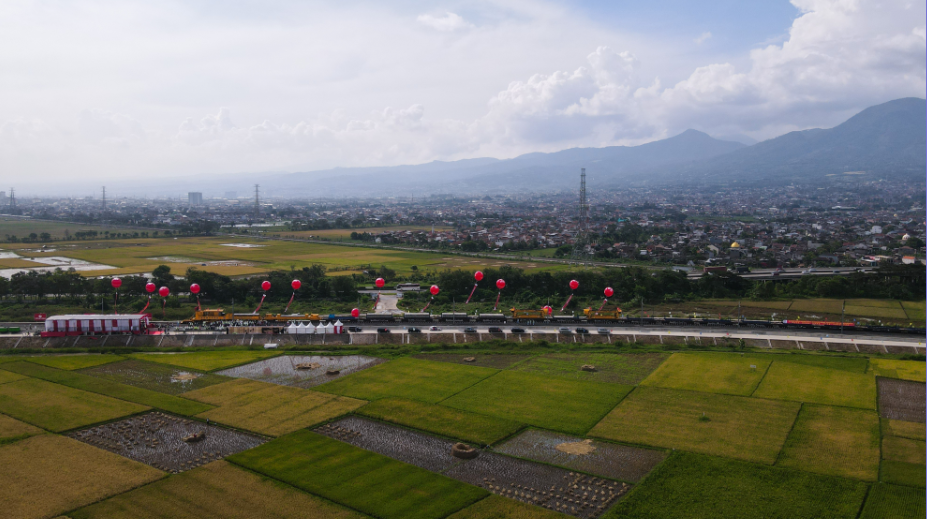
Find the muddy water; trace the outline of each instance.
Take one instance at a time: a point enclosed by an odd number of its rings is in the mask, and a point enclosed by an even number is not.
[[[70,437],[168,472],[178,473],[257,446],[265,442],[263,438],[158,412],[152,412],[124,420],[70,433]],[[205,438],[196,442],[186,442],[182,439],[205,430]]]
[[[454,442],[379,422],[356,417],[349,417],[315,429],[319,433],[386,456],[436,472],[464,482],[479,486],[499,495],[583,518],[597,518],[631,488],[629,484],[578,474],[556,467],[488,452],[482,452],[473,460],[463,460],[453,457],[450,453]]]
[[[174,395],[206,387],[230,380],[225,377],[154,363],[136,360],[127,360],[84,369],[80,372],[121,383]]]
[[[284,355],[217,372],[217,374],[237,378],[247,378],[276,384],[306,388],[322,384],[385,362],[385,360],[377,358],[357,355],[343,356],[312,356]],[[310,369],[296,369],[299,364],[311,365],[319,365]],[[339,371],[337,375],[328,374],[329,369]]]
[[[571,454],[565,450],[581,451],[578,449],[569,449],[570,445],[583,441],[579,438],[547,431],[528,430],[495,449],[497,452],[557,465],[624,481],[637,482],[665,458],[665,454],[659,451],[630,447],[595,441],[587,441],[590,448],[582,449],[589,454]]]
[[[884,418],[925,423],[927,404],[927,398],[925,398],[925,384],[921,382],[891,379],[878,377],[878,394],[880,415]]]

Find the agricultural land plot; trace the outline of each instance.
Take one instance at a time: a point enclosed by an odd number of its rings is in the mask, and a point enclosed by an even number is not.
[[[176,395],[231,380],[226,377],[218,375],[179,368],[168,365],[131,359],[118,362],[101,365],[82,370],[81,373],[123,384],[172,395]]]
[[[518,421],[544,428],[575,434],[584,434],[625,397],[632,387],[617,384],[550,378],[539,374],[508,371],[503,371],[442,402],[446,406]]]
[[[493,495],[470,506],[452,515],[448,519],[564,519],[568,516],[551,510],[547,510],[509,499],[504,498],[497,495]]]
[[[888,436],[894,436],[924,441],[925,439],[925,429],[924,425],[917,422],[913,422],[898,420],[893,420],[882,418],[882,433],[883,437]]]
[[[878,479],[880,461],[879,440],[879,419],[876,411],[805,404],[802,408],[777,462],[778,466],[793,468],[821,474],[847,477],[871,481]]]
[[[217,461],[173,477],[161,480],[70,513],[71,519],[236,519],[302,517],[333,519],[361,519],[365,516],[263,476],[243,470],[223,461]]]
[[[871,370],[876,376],[890,378],[923,382],[927,381],[927,364],[922,361],[912,361],[874,358],[870,360]]]
[[[716,517],[720,518],[765,519],[770,517],[796,519],[852,519],[856,517],[866,495],[867,483],[830,476],[824,476],[795,470],[764,466],[738,461],[681,452],[673,455],[659,467],[638,487],[612,509],[605,517],[612,519],[672,518],[676,519]]]
[[[772,359],[747,358],[736,354],[714,353],[684,354],[676,353],[668,359],[640,384],[644,386],[653,386],[676,389],[748,396],[752,393],[763,378]]]
[[[61,355],[51,356],[29,357],[21,359],[34,363],[53,368],[64,370],[76,370],[125,360],[125,357],[110,354],[94,355]]]
[[[585,353],[571,354],[557,353],[535,357],[514,367],[512,371],[520,371],[560,377],[575,380],[585,380],[632,385],[637,385],[670,356],[660,353],[622,354],[604,353]],[[584,371],[580,369],[585,365],[594,366],[595,371]]]
[[[851,372],[852,373],[866,373],[869,366],[870,360],[864,357],[839,356],[827,354],[814,354],[804,352],[800,353],[750,353],[744,354],[744,358],[755,358],[763,360],[771,360],[774,362],[784,362]]]
[[[795,299],[789,308],[789,314],[798,312],[803,313],[810,313],[841,314],[843,307],[843,300],[835,299]]]
[[[154,412],[70,433],[70,437],[168,472],[179,473],[247,449],[255,447],[265,442],[263,438],[158,412]],[[186,441],[195,434],[203,434],[198,441]]]
[[[875,378],[871,375],[798,364],[789,362],[773,362],[762,382],[753,395],[754,397],[811,403],[872,409],[876,409],[876,389]]]
[[[8,371],[4,371],[0,370],[0,384],[3,384],[27,378],[26,376],[15,373]]]
[[[69,222],[48,221],[28,219],[29,220],[0,218],[0,235],[13,235],[22,237],[27,236],[31,233],[40,234],[47,231],[53,238],[58,239],[64,238],[67,230],[71,234],[81,231],[96,230],[102,235],[106,230],[111,233],[122,232],[134,232],[138,229],[105,227]],[[23,244],[26,246],[37,246],[34,244]]]
[[[924,464],[925,460],[925,441],[895,436],[885,436],[882,441],[882,457],[887,460],[897,461],[916,464]]]
[[[497,370],[473,366],[465,366],[442,362],[434,362],[408,358],[401,358],[374,367],[340,380],[319,386],[316,390],[367,400],[375,400],[387,397],[398,397],[430,403],[437,403],[497,373]]]
[[[58,432],[145,411],[149,407],[36,379],[29,378],[0,385],[0,412],[17,419],[53,432]]]
[[[880,481],[887,483],[924,488],[927,477],[927,470],[925,470],[925,464],[921,463],[914,464],[889,460],[883,460],[881,465],[880,476]]]
[[[351,508],[386,519],[425,518],[443,518],[488,496],[486,491],[393,459],[305,430],[300,430],[254,449],[237,454],[229,458],[232,462]]]
[[[308,427],[354,410],[363,405],[365,401],[323,393],[244,379],[239,379],[186,393],[184,397],[219,406],[198,416],[243,429],[273,436],[279,436],[301,428]]]
[[[925,320],[925,309],[925,301],[917,302],[910,302],[904,301],[902,305],[905,311],[907,318],[914,321],[921,321]]]
[[[129,490],[162,477],[164,473],[148,466],[62,436],[50,435],[41,435],[0,447],[0,509],[5,517],[21,519],[52,517],[65,512]]]
[[[623,481],[636,483],[667,457],[664,452],[578,438],[553,432],[531,429],[520,434],[493,450],[513,456],[530,459]]]
[[[16,269],[37,268],[46,267],[47,265],[38,262],[17,258],[5,258],[0,260],[0,268]]]
[[[43,432],[41,429],[4,415],[0,414],[0,445],[20,440]]]
[[[893,379],[877,377],[878,386],[879,411],[883,418],[925,423],[925,409],[927,409],[927,396],[925,396],[925,383]]]
[[[202,352],[178,353],[161,354],[157,353],[150,353],[132,354],[127,356],[135,359],[165,364],[207,372],[248,363],[279,355],[279,352],[259,351],[206,351]]]
[[[872,486],[859,519],[894,519],[917,518],[925,517],[927,513],[925,506],[924,491],[915,488],[884,484],[878,484]]]
[[[779,452],[786,439],[799,411],[800,404],[744,397],[640,386],[590,431],[588,435],[623,442],[666,448],[673,448],[770,464],[774,463]]]
[[[26,362],[4,364],[4,369],[16,372],[20,374],[40,379],[70,387],[160,409],[174,413],[189,416],[209,410],[209,406],[171,395],[123,384],[73,371],[65,371]]]
[[[219,371],[216,374],[237,378],[244,378],[277,384],[305,388],[313,387],[351,374],[384,362],[381,358],[357,355],[333,356],[314,355],[310,356],[300,355],[282,355]]]
[[[507,369],[514,365],[533,357],[533,355],[501,354],[457,354],[427,353],[423,354],[413,355],[413,358],[424,360],[446,362],[491,368],[496,369]]]
[[[358,410],[358,414],[460,440],[482,444],[491,444],[513,434],[524,426],[518,422],[502,418],[493,417],[434,404],[395,398],[385,398],[374,401]]]

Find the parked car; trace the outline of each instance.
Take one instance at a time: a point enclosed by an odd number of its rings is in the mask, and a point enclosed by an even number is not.
[[[503,333],[503,330],[499,327],[489,327],[488,331],[490,332],[488,333]]]
[[[408,333],[421,333],[421,329],[420,329],[416,327],[409,327],[407,330]]]
[[[361,327],[353,326],[349,326],[348,329],[349,332],[361,332],[362,330],[362,328]]]
[[[600,334],[606,335],[610,334],[610,330],[609,330],[605,328],[600,328],[596,331]]]
[[[559,328],[559,333],[564,334],[572,334],[572,332],[569,328],[563,327],[561,328]]]
[[[384,328],[378,328],[377,331],[379,333],[391,333],[391,330],[388,328],[382,327]]]
[[[577,329],[576,327],[576,333],[579,334],[588,334],[589,332],[589,330],[585,328],[578,327]]]
[[[517,327],[511,329],[511,333],[524,333],[527,331],[523,328]]]
[[[477,333],[477,329],[473,327],[467,327],[464,329],[464,333]]]

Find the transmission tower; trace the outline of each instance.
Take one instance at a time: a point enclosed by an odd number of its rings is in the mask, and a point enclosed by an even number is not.
[[[571,256],[571,260],[577,262],[582,262],[589,258],[585,251],[585,247],[589,241],[588,219],[589,207],[586,191],[586,175],[585,168],[581,168],[581,173],[579,197],[578,218],[578,227],[577,232],[574,238],[574,247]]]
[[[9,210],[10,214],[13,214],[15,207],[15,189],[11,187],[10,189],[10,193]]]
[[[255,187],[254,218],[257,219],[260,217],[260,209],[259,188],[259,184],[255,184],[254,189]]]
[[[106,189],[104,185],[102,188],[102,215],[106,216],[105,215],[106,207]]]

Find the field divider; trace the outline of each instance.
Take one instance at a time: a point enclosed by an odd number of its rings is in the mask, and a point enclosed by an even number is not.
[[[632,390],[626,393],[615,405],[600,416],[598,418],[594,424],[581,435],[585,437],[588,437],[589,432],[593,429],[612,412],[625,400],[629,398],[638,388],[640,386],[634,385]]]
[[[435,402],[435,404],[440,404],[445,401],[471,388],[480,383],[500,374],[506,370],[497,370],[497,372],[484,378],[477,381],[472,384],[449,396],[439,401]]]
[[[767,375],[769,371],[775,360],[771,360],[767,365],[763,375],[759,380],[756,385],[750,393],[749,397],[753,397],[753,396],[760,386]]]
[[[805,404],[802,401],[799,408],[798,413],[796,413],[795,418],[786,436],[784,441],[777,454],[776,459],[771,466],[777,466],[784,448],[785,444],[788,440],[794,430]]]

